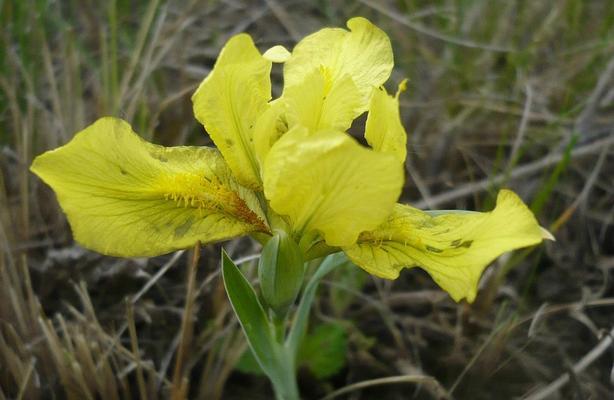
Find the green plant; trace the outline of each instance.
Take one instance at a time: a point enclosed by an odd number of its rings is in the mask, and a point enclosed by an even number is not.
[[[349,260],[373,275],[394,280],[402,268],[421,266],[456,300],[474,301],[481,272],[494,258],[509,250],[534,245],[551,235],[540,227],[532,213],[512,191],[502,189],[493,212],[443,211],[425,212],[397,202],[404,180],[403,166],[407,155],[405,130],[399,118],[399,95],[406,89],[404,80],[393,97],[382,87],[393,69],[392,47],[386,34],[363,17],[348,20],[349,30],[328,27],[304,38],[291,53],[277,45],[261,54],[247,34],[235,35],[223,48],[215,66],[193,95],[194,112],[218,147],[162,147],[145,141],[135,134],[129,124],[116,118],[102,118],[75,136],[71,143],[37,157],[30,168],[54,189],[70,223],[76,240],[88,248],[114,256],[152,256],[248,234],[265,245],[259,264],[260,295],[227,255],[222,253],[222,270],[226,291],[255,358],[281,400],[299,398],[295,374],[298,351],[304,338],[310,309],[320,280],[331,270]],[[271,102],[270,68],[273,62],[284,63],[284,93]],[[354,119],[368,111],[365,129],[366,148],[346,133]],[[301,292],[305,275],[304,262],[326,257]]]

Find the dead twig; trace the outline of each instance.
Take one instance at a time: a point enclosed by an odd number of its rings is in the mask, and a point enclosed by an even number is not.
[[[322,398],[321,400],[329,400],[351,392],[374,386],[394,384],[405,383],[423,384],[431,389],[431,393],[437,398],[450,399],[451,397],[434,377],[423,375],[402,375],[400,376],[396,376],[373,379],[363,381],[348,385],[329,394]]]
[[[516,164],[518,157],[518,153],[522,144],[524,140],[527,128],[531,113],[531,109],[533,101],[533,92],[530,84],[526,84],[525,90],[526,92],[526,99],[524,108],[517,135],[513,145],[511,153],[509,157],[508,162],[507,170],[510,170]]]
[[[572,368],[572,372],[575,374],[579,374],[600,357],[612,344],[614,335],[614,328],[612,328],[593,349],[577,362]],[[570,381],[570,373],[565,373],[557,379],[546,386],[529,395],[523,396],[523,399],[528,400],[541,400],[553,395],[560,389]]]
[[[180,340],[178,345],[174,372],[173,373],[171,398],[174,400],[180,400],[186,398],[188,388],[188,384],[184,369],[185,358],[192,339],[193,331],[193,320],[192,316],[195,297],[194,297],[197,266],[200,255],[200,241],[198,241],[193,248],[192,259],[189,267],[186,296],[186,302],[181,325],[180,333]]]
[[[513,180],[528,176],[556,164],[564,158],[564,153],[556,153],[539,160],[519,166],[510,172],[509,175],[501,174],[491,178],[485,178],[476,182],[463,184],[455,189],[430,197],[428,206],[435,207],[460,199],[478,192],[486,190],[494,185],[498,185],[508,179]],[[571,151],[571,159],[584,157],[595,153],[610,145],[614,144],[614,136],[609,136],[604,138],[582,146]],[[425,208],[427,205],[425,201],[419,201],[413,204],[418,208]]]

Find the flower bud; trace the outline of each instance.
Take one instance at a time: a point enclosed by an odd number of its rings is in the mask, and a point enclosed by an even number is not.
[[[289,308],[294,302],[302,285],[304,274],[304,264],[302,252],[299,247],[291,237],[284,231],[280,230],[276,230],[275,235],[267,242],[262,251],[259,263],[258,272],[262,297],[267,305],[279,316],[284,316],[287,312]]]

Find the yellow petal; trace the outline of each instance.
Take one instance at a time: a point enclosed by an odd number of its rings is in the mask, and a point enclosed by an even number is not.
[[[217,150],[204,147],[176,147],[166,148],[146,142],[133,132],[126,122],[113,118],[102,118],[79,133],[67,145],[37,156],[30,169],[55,190],[60,204],[67,215],[76,241],[89,248],[104,254],[119,256],[153,256],[192,246],[198,241],[205,242],[223,240],[251,232],[268,230],[254,194],[234,181],[228,168]]]
[[[211,73],[206,77],[192,97],[194,112],[197,119],[202,123],[220,151],[239,182],[253,189],[261,187],[259,168],[254,151],[253,138],[253,130],[257,119],[266,108],[271,96],[271,87],[270,78],[271,62],[262,57],[248,34],[241,34],[231,38],[224,47]]]
[[[393,154],[401,163],[405,162],[407,151],[406,147],[407,135],[400,118],[399,111],[399,103],[398,96],[405,84],[404,80],[399,87],[399,91],[395,97],[388,95],[383,87],[374,91],[370,104],[365,130],[365,138],[374,150]]]
[[[275,45],[264,52],[263,57],[268,60],[275,63],[283,63],[288,60],[291,54],[286,48],[280,45]]]
[[[332,129],[342,131],[348,130],[354,119],[361,114],[361,98],[358,89],[348,74],[333,82],[329,72],[324,67],[313,70],[300,84],[286,88],[282,100],[286,102],[288,106],[290,125],[299,124],[305,126],[313,132],[319,130]]]
[[[345,133],[334,131],[321,131],[311,135],[304,127],[297,126],[288,132],[271,148],[264,165],[264,191],[272,207],[277,213],[288,216],[295,231],[300,235],[315,231],[320,232],[329,246],[348,246],[355,242],[360,232],[373,229],[383,222],[393,208],[403,185],[403,169],[393,156],[365,148]]]
[[[287,117],[287,110],[286,103],[278,99],[271,102],[268,108],[262,114],[257,121],[254,132],[254,145],[257,158],[261,165],[262,165],[270,149],[273,145],[282,135],[288,131],[289,127],[289,123]]]
[[[405,205],[398,205],[387,221],[374,231],[362,233],[356,245],[344,249],[350,259],[369,273],[388,279],[396,279],[402,268],[419,266],[429,273],[436,283],[449,293],[456,302],[464,298],[471,302],[475,299],[479,280],[483,271],[495,258],[508,251],[540,243],[544,237],[541,229],[532,213],[517,195],[507,190],[501,190],[494,211],[482,213],[466,212],[462,213],[442,212],[433,215]]]
[[[294,48],[291,56],[284,65],[284,79],[286,87],[298,85],[313,71],[323,67],[329,71],[333,82],[337,81],[347,75],[351,77],[357,87],[361,97],[361,110],[365,112],[373,87],[380,87],[389,78],[393,65],[393,57],[391,45],[388,36],[381,30],[366,19],[361,17],[349,19],[347,25],[351,32],[338,28],[325,28],[302,39]]]
[[[358,109],[360,100],[357,89],[352,80],[348,75],[331,86],[330,75],[321,67],[311,74],[299,85],[288,88],[282,97],[270,103],[268,108],[258,119],[254,132],[254,140],[255,150],[258,160],[262,164],[272,145],[289,129],[297,125],[305,126],[311,132],[328,129],[344,131],[350,127],[354,118],[361,113]]]

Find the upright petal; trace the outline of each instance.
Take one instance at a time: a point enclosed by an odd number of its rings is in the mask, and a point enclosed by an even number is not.
[[[299,85],[287,88],[282,97],[269,103],[269,107],[261,115],[256,123],[254,134],[254,145],[257,158],[262,165],[269,150],[281,136],[294,126],[299,125],[305,127],[312,133],[321,130],[331,129],[341,131],[347,130],[355,117],[359,115],[360,98],[358,90],[350,77],[346,76],[332,85],[329,75],[323,67],[306,76],[306,79]]]
[[[449,293],[456,302],[464,298],[471,302],[475,299],[479,280],[483,271],[495,258],[508,251],[540,243],[546,236],[531,212],[517,195],[507,190],[502,190],[498,196],[494,211],[482,213],[467,212],[461,213],[442,212],[434,216],[406,205],[398,205],[385,223],[375,230],[361,234],[357,244],[343,249],[350,259],[371,274],[389,279],[397,278],[402,268],[419,266],[429,273],[436,283]]]
[[[312,70],[299,85],[287,87],[281,100],[286,102],[288,109],[290,125],[299,124],[308,128],[313,132],[320,130],[330,129],[342,131],[348,130],[354,119],[361,114],[361,98],[358,88],[348,74],[333,82],[330,73],[325,67]]]
[[[204,242],[223,240],[251,232],[268,230],[256,196],[233,179],[230,171],[217,151],[209,148],[185,147],[166,148],[146,142],[133,132],[128,123],[114,118],[102,118],[79,133],[66,145],[36,157],[31,169],[55,190],[60,204],[67,215],[76,241],[89,248],[104,254],[119,256],[153,256],[188,247],[199,241]]]
[[[287,104],[279,98],[269,103],[267,109],[260,116],[256,123],[254,133],[254,146],[256,155],[260,165],[262,165],[270,149],[279,138],[288,131],[289,127],[287,112]]]
[[[347,26],[351,31],[338,28],[325,28],[302,39],[294,48],[291,56],[284,65],[284,74],[285,86],[289,87],[301,84],[307,75],[322,67],[329,70],[334,83],[348,74],[354,82],[360,94],[360,109],[365,112],[373,88],[381,86],[389,77],[393,66],[393,58],[392,49],[388,36],[381,30],[366,19],[361,17],[349,19]]]
[[[313,231],[320,231],[329,246],[349,246],[355,242],[360,232],[373,229],[383,222],[393,208],[403,185],[403,169],[393,156],[365,148],[345,133],[334,131],[325,131],[309,134],[306,128],[298,126],[288,132],[271,148],[264,165],[264,191],[272,207],[277,213],[288,216],[296,232],[303,234]]]
[[[253,138],[253,130],[257,119],[266,108],[271,96],[271,87],[270,78],[271,62],[263,57],[255,46],[250,36],[246,34],[240,34],[231,38],[224,47],[211,73],[206,77],[192,97],[195,116],[202,123],[220,151],[239,182],[244,185],[254,189],[261,187],[259,167],[254,151]]]
[[[406,158],[407,150],[406,146],[407,140],[407,135],[400,118],[398,97],[405,87],[405,80],[399,86],[399,90],[395,97],[388,95],[383,87],[374,91],[370,103],[365,130],[365,138],[374,150],[393,154],[400,162],[404,164]]]

